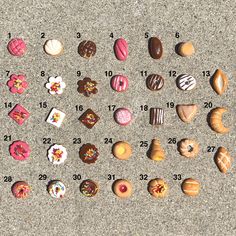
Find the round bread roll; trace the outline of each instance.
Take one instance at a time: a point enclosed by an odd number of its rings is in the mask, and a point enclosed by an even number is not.
[[[191,178],[187,178],[189,179],[185,179],[182,184],[182,190],[186,195],[191,196],[195,196],[199,194],[200,189],[200,185],[199,181]]]

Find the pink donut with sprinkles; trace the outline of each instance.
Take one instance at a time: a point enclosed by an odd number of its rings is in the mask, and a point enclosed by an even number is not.
[[[116,110],[114,114],[114,118],[117,123],[122,126],[126,126],[130,123],[132,119],[132,115],[130,111],[128,110],[130,109],[124,108],[120,108]]]
[[[28,159],[30,155],[31,151],[29,145],[25,142],[19,140],[14,142],[10,145],[9,149],[10,153],[10,155],[16,160],[22,161]]]
[[[111,85],[112,89],[118,92],[123,92],[127,90],[128,88],[129,83],[128,82],[128,78],[122,75],[116,75],[112,77],[111,81]]]
[[[7,46],[7,48],[11,55],[19,57],[24,55],[26,51],[26,45],[24,41],[22,39],[18,38],[15,38],[11,40],[10,41]]]
[[[128,44],[125,39],[121,38],[120,38],[115,41],[114,49],[116,58],[121,61],[125,61],[127,59],[128,55]]]

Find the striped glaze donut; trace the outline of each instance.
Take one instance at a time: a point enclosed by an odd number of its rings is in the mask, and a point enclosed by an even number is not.
[[[126,76],[120,75],[116,75],[112,77],[111,81],[111,85],[112,89],[118,92],[123,92],[127,90],[128,89],[129,81],[128,83],[128,78]]]

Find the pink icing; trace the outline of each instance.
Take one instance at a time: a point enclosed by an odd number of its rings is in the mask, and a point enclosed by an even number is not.
[[[111,81],[111,85],[112,89],[118,92],[122,92],[127,90],[128,86],[128,78],[122,75],[114,75],[116,76],[112,77]]]
[[[125,61],[127,59],[128,55],[128,44],[125,39],[121,38],[120,38],[116,40],[114,47],[115,54],[118,60],[123,61]]]
[[[18,140],[20,141],[16,141],[11,144],[9,149],[10,153],[11,156],[16,160],[22,161],[28,159],[28,158],[30,155],[31,150],[30,149],[29,145],[25,142]]]
[[[15,121],[20,125],[22,125],[25,121],[26,120],[29,118],[30,114],[24,107],[19,104],[17,104],[10,112],[8,115]]]
[[[17,57],[23,56],[26,51],[26,45],[24,41],[22,39],[18,38],[15,38],[13,39],[9,42],[7,47],[9,52],[14,56],[19,56]]]
[[[116,110],[115,113],[114,118],[115,116],[115,120],[119,125],[124,126],[128,125],[131,121],[132,119],[132,115],[130,111],[128,109],[124,108],[120,108]]]

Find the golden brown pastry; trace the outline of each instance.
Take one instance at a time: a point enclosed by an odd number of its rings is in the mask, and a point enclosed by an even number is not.
[[[193,55],[195,53],[195,49],[192,43],[193,42],[188,41],[190,42],[184,42],[180,43],[180,45],[178,47],[178,54],[182,56],[183,57],[185,57]]]
[[[212,87],[215,91],[217,94],[222,95],[225,91],[227,89],[228,83],[228,79],[227,77],[221,69],[217,69],[213,76],[211,80],[212,80],[211,83]]]
[[[223,107],[216,107],[218,108],[214,108],[210,113],[209,124],[212,130],[213,130],[218,133],[224,134],[229,132],[229,128],[225,127],[223,123],[222,124],[222,119],[223,113],[227,112],[227,109]]]
[[[233,159],[232,158],[226,148],[222,147],[219,147],[216,153],[215,157],[215,161],[217,166],[222,173],[226,173],[231,166],[232,164]]]
[[[186,123],[190,123],[193,119],[195,116],[197,112],[198,108],[196,104],[181,104],[176,106],[176,110],[179,117],[182,121]]]
[[[166,182],[162,179],[157,178],[152,180],[148,183],[148,190],[150,194],[156,198],[162,198],[166,196],[168,192],[169,187],[168,186]]]
[[[155,139],[153,139],[152,142],[150,152],[150,159],[157,161],[161,161],[161,160],[165,159],[165,154],[163,149],[160,144],[159,140]]]
[[[200,189],[200,185],[199,181],[196,180],[191,178],[190,178],[184,180],[181,187],[182,187],[182,190],[186,195],[191,196],[195,196],[199,194]]]
[[[129,143],[122,141],[120,141],[116,143],[113,146],[113,151],[112,149],[113,154],[117,159],[124,160],[128,160],[132,154],[132,149]]]
[[[199,145],[195,140],[189,139],[184,139],[180,141],[178,148],[178,150],[182,156],[184,156],[188,158],[193,158],[197,156],[199,152]]]
[[[120,180],[116,180],[113,184],[113,190],[116,195],[121,198],[127,198],[131,196],[132,194],[132,187],[131,183],[127,180],[123,179],[118,179]]]

